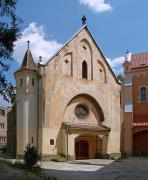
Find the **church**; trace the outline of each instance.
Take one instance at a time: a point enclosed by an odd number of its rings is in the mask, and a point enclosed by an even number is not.
[[[121,132],[120,103],[120,95],[121,87],[115,75],[96,42],[87,27],[85,18],[83,16],[83,24],[79,31],[74,35],[59,49],[57,53],[50,58],[45,64],[41,63],[35,63],[29,47],[26,51],[21,67],[14,73],[16,80],[16,107],[17,111],[16,118],[16,131],[17,137],[16,154],[19,156],[23,155],[27,144],[33,144],[38,150],[42,157],[47,158],[52,155],[61,154],[73,159],[92,159],[104,156],[108,154],[115,153],[120,154],[120,136]]]

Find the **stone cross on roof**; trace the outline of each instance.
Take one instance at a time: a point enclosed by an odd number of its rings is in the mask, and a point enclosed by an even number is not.
[[[83,15],[82,20],[82,26],[84,26],[85,25],[87,20],[85,15]]]

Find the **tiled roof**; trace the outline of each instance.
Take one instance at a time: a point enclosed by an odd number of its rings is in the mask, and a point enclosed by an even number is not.
[[[31,70],[36,71],[37,69],[37,65],[34,61],[30,50],[28,48],[26,52],[27,53],[25,53],[23,61],[21,66],[15,73],[20,71],[27,70]]]
[[[131,68],[135,68],[146,67],[148,66],[148,52],[144,52],[146,53],[134,54],[132,54],[131,59]]]
[[[68,127],[74,129],[84,129],[88,130],[101,131],[110,131],[110,128],[106,126],[100,124],[98,125],[84,124],[80,123],[82,124],[78,123],[68,122],[63,122],[62,125],[63,123],[63,127]]]

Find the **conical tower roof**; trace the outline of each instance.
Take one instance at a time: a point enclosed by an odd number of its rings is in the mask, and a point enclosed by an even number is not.
[[[34,62],[32,54],[30,50],[31,49],[27,49],[23,59],[23,61],[21,67],[14,73],[19,72],[25,70],[30,70],[37,71],[37,64]]]
[[[32,55],[30,50],[28,48],[26,52],[27,53],[25,53],[23,61],[21,67],[23,69],[28,69],[32,70],[32,69],[36,68]]]

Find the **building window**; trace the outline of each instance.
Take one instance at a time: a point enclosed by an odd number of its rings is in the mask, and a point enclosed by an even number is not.
[[[23,85],[23,79],[21,77],[20,82],[20,87],[24,86]]]
[[[80,119],[82,119],[86,117],[89,113],[89,109],[87,105],[83,104],[78,104],[75,109],[75,115]]]
[[[5,110],[0,109],[0,116],[5,116]]]
[[[146,87],[142,87],[141,90],[141,101],[146,101],[147,99],[147,92],[145,91],[147,91]]]
[[[50,139],[50,145],[54,145],[54,139]]]
[[[32,78],[32,86],[34,86],[35,82],[34,78]]]
[[[0,129],[4,129],[4,123],[0,123]]]
[[[88,72],[87,68],[87,64],[86,61],[83,61],[82,66],[82,78],[88,79],[87,78],[88,74],[87,76],[88,73],[87,70]]]
[[[3,143],[7,142],[6,141],[6,137],[2,137],[1,135],[0,140],[0,142]]]

